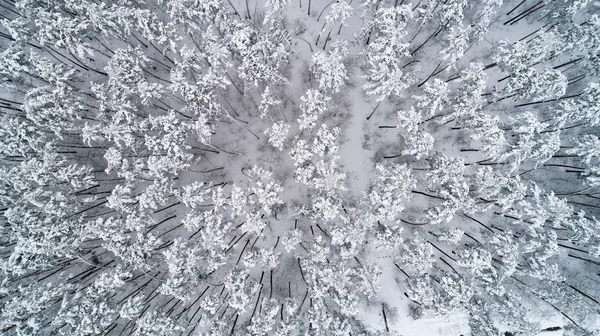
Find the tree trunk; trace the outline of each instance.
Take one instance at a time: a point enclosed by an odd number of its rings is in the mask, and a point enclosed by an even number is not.
[[[332,31],[332,29],[330,29],[327,36],[323,46],[323,50],[325,50],[327,44],[330,38],[330,35]]]
[[[248,19],[251,19],[250,13],[249,9],[248,0],[245,0],[246,9],[247,11],[247,15]],[[236,319],[237,321],[237,318]],[[232,331],[233,333],[233,330]]]

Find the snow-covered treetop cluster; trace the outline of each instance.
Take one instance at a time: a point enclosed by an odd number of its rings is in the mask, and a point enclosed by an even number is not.
[[[417,326],[422,318],[457,321],[456,335],[537,335],[544,330],[559,329],[566,335],[600,335],[600,165],[600,2],[593,0],[293,0],[0,0],[0,335],[324,335],[435,335]]]

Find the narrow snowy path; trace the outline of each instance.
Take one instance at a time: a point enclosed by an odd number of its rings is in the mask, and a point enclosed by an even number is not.
[[[364,98],[360,88],[356,88],[347,93],[352,102],[350,114],[351,115],[344,133],[345,140],[340,149],[340,154],[344,166],[344,170],[348,176],[348,185],[349,189],[353,194],[358,196],[367,188],[372,168],[371,160],[372,154],[367,150],[363,148],[365,120],[366,116],[371,108],[368,103]]]

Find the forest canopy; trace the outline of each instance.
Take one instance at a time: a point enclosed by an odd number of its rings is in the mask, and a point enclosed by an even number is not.
[[[600,335],[600,1],[589,0],[0,0],[0,335],[132,335],[136,336],[205,335],[340,335],[551,335],[579,336]]]

